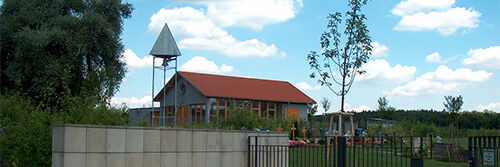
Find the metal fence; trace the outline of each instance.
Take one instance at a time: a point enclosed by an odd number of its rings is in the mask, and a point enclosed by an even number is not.
[[[469,137],[468,140],[470,158],[469,162],[471,167],[500,167],[500,153],[499,155],[500,149],[500,136],[475,136],[473,137]]]
[[[324,137],[307,144],[300,142],[290,141],[288,145],[261,144],[264,143],[274,143],[272,142],[260,142],[262,141],[277,140],[278,136],[250,136],[248,139],[248,148],[247,161],[249,167],[406,167],[413,166],[411,162],[423,164],[422,158],[432,158],[433,154],[432,147],[432,138],[422,137],[399,137],[395,136],[379,137],[357,137],[353,138],[341,136],[334,136]]]

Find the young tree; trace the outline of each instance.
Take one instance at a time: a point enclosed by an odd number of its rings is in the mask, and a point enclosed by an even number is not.
[[[368,33],[369,32],[365,23],[366,17],[361,11],[361,7],[367,3],[367,0],[349,0],[349,4],[350,10],[345,13],[345,28],[342,35],[341,31],[339,27],[343,23],[342,14],[338,12],[331,14],[327,17],[329,20],[327,26],[327,31],[323,32],[320,38],[321,49],[320,53],[312,50],[307,56],[308,61],[310,68],[314,70],[310,75],[311,78],[318,78],[318,83],[329,88],[334,94],[341,97],[341,107],[340,112],[344,112],[344,106],[345,96],[349,91],[357,74],[362,74],[366,71],[360,69],[361,65],[367,62],[372,49],[371,42],[371,38]],[[340,86],[340,90],[334,89],[334,84]],[[342,115],[340,115],[339,120],[342,120]],[[339,128],[341,134],[343,129]],[[333,120],[333,114],[331,118]],[[330,132],[332,127],[330,126]]]
[[[33,98],[35,102],[47,104],[51,107],[57,107],[62,97],[67,95],[72,96],[96,96],[103,102],[107,101],[117,90],[126,71],[122,57],[123,47],[120,36],[122,32],[123,20],[130,17],[133,9],[132,4],[124,3],[119,0],[91,1],[84,0],[4,0],[0,10],[0,95],[8,92],[19,92]]]
[[[457,112],[461,109],[461,107],[463,104],[463,98],[460,94],[458,97],[449,96],[445,96],[445,103],[443,103],[446,111],[450,112],[451,126],[451,132],[452,142],[454,142],[454,127],[457,124],[456,119]]]

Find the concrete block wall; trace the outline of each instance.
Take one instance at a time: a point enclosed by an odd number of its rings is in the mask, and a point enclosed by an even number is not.
[[[235,166],[242,167],[247,167],[248,136],[285,136],[279,139],[270,138],[263,140],[258,139],[259,144],[268,145],[288,145],[287,132],[266,132],[244,131],[214,130],[181,129],[165,128],[137,127],[62,124],[53,126],[52,135],[52,167],[140,167],[144,166],[151,167],[231,167]],[[265,157],[273,158],[271,154]]]

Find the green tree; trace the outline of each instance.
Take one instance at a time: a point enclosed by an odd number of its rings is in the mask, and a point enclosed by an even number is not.
[[[61,106],[61,97],[66,95],[79,96],[98,96],[100,102],[106,102],[117,90],[126,72],[125,65],[121,60],[123,48],[120,36],[122,32],[123,19],[129,18],[133,9],[132,4],[124,3],[119,0],[105,0],[99,1],[77,0],[4,0],[0,10],[0,94],[4,95],[8,92],[19,92],[33,98],[36,103],[42,103],[51,106]]]
[[[458,97],[449,96],[445,96],[445,103],[443,103],[446,111],[447,111],[450,113],[451,125],[451,132],[452,142],[454,142],[454,130],[457,123],[457,113],[461,108],[461,107],[463,104],[463,98],[460,94]]]
[[[380,118],[386,119],[390,119],[393,120],[395,115],[394,114],[395,108],[391,106],[388,104],[389,102],[386,97],[379,97],[378,101],[377,99],[378,105],[378,110]]]
[[[344,106],[345,96],[349,91],[357,74],[362,74],[366,71],[360,69],[362,64],[367,62],[372,49],[371,42],[371,38],[368,33],[369,31],[365,23],[366,17],[361,11],[361,7],[367,3],[367,0],[349,0],[349,4],[350,10],[345,13],[346,20],[344,21],[345,27],[343,34],[343,36],[339,27],[343,23],[342,16],[340,12],[329,14],[328,18],[327,31],[323,32],[320,38],[321,49],[320,53],[312,50],[307,56],[308,61],[310,68],[314,70],[310,75],[311,78],[318,78],[318,83],[329,88],[334,94],[341,97],[341,112],[344,112]],[[340,90],[336,90],[333,86],[335,84],[340,86]],[[342,118],[342,114],[339,119],[340,121]]]

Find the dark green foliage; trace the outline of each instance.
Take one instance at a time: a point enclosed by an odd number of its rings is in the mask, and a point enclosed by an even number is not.
[[[75,0],[4,0],[0,10],[0,94],[6,94],[6,92],[16,92],[31,97],[36,104],[45,104],[51,107],[62,107],[62,96],[95,96],[102,102],[108,100],[116,91],[126,71],[124,63],[120,60],[123,48],[120,37],[122,30],[123,19],[130,17],[133,9],[131,4],[123,3],[119,0],[101,0],[97,1]]]
[[[67,107],[61,112],[51,114],[51,110],[44,106],[36,105],[25,97],[14,95],[3,96],[0,100],[0,128],[4,131],[0,138],[1,152],[3,159],[7,162],[6,166],[22,167],[39,166],[51,166],[51,133],[52,125],[56,123],[94,124],[101,125],[126,125],[128,116],[124,109],[109,108],[105,106],[95,106],[95,99],[89,98],[88,99],[71,97],[62,97],[69,103],[66,103]]]
[[[424,132],[434,131],[434,133],[444,136],[451,136],[450,130],[451,121],[449,113],[444,111],[426,110],[394,110],[391,114],[392,119],[395,123],[396,130],[402,133],[408,134],[425,134]],[[457,132],[457,136],[480,135],[493,134],[500,135],[500,113],[489,111],[477,112],[479,111],[464,111],[456,114],[458,126],[461,128]],[[367,111],[365,112],[356,113],[354,116],[355,121],[359,123],[361,127],[365,127],[366,118],[377,118],[381,115],[379,111]],[[329,115],[316,116],[316,120],[321,124],[321,127],[327,127],[326,123],[329,121]],[[393,131],[394,127],[389,130]],[[399,130],[396,128],[402,128]]]
[[[463,104],[463,98],[460,94],[458,97],[449,96],[445,96],[445,100],[446,102],[444,103],[445,109],[449,112],[453,112],[451,113],[458,112],[461,108],[461,107]]]
[[[388,104],[389,102],[386,97],[379,97],[378,101],[377,99],[378,104],[378,108],[379,116],[380,118],[385,119],[394,120],[393,113],[395,110],[396,109]]]

